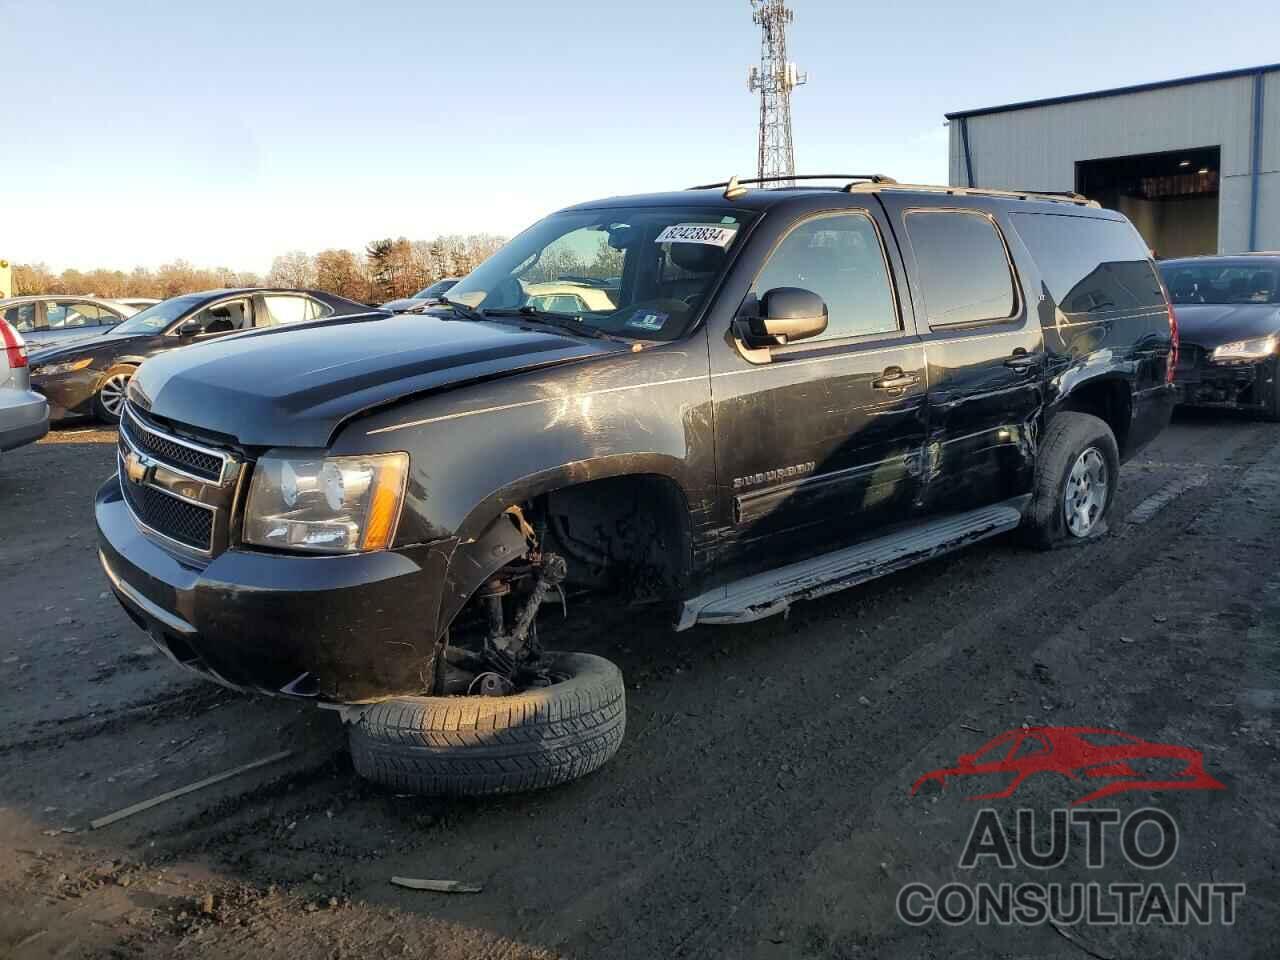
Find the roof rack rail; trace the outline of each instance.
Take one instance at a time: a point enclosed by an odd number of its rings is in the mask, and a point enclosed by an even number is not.
[[[741,179],[735,176],[728,181],[697,185],[686,189],[693,190],[701,190],[725,188],[725,198],[736,199],[746,192],[745,185],[752,184],[789,183],[796,181],[827,180],[838,180],[851,181],[841,189],[848,189],[856,182],[868,182],[878,184],[896,184],[894,178],[881,174],[795,174]]]
[[[1018,199],[1036,199],[1097,208],[1101,206],[1098,202],[1075,192],[1064,191],[1060,192],[1049,191],[1008,190],[993,188],[946,186],[938,185],[858,182],[850,184],[847,188],[849,192],[875,192],[883,189],[941,193],[960,196],[983,196],[1004,197]]]

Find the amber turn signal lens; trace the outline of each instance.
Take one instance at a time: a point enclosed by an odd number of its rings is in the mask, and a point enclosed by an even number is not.
[[[393,540],[401,511],[407,477],[408,453],[399,453],[381,458],[374,481],[374,487],[365,526],[365,532],[361,547],[365,552],[388,549]]]

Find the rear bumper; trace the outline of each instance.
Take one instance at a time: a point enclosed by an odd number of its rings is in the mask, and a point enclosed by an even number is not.
[[[1176,391],[1173,385],[1165,384],[1143,391],[1134,397],[1131,421],[1121,457],[1122,461],[1126,461],[1138,452],[1169,425],[1176,402]]]
[[[44,397],[33,391],[16,391],[0,390],[0,451],[8,450],[37,441],[49,431],[49,406]]]
[[[133,620],[177,663],[225,685],[275,695],[316,697],[331,702],[352,703],[420,692],[430,676],[441,581],[426,570],[439,569],[431,547],[343,557],[299,557],[229,549],[203,567],[155,542],[140,530],[123,499],[117,476],[100,487],[95,502],[100,562],[118,600]]]
[[[1178,390],[1178,404],[1184,406],[1227,408],[1262,412],[1270,409],[1277,376],[1280,372],[1280,360],[1273,356],[1261,361],[1244,361],[1211,363],[1206,360],[1189,369],[1181,368],[1177,371],[1175,383]]]

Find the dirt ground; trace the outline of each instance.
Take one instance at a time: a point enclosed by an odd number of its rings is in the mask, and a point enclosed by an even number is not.
[[[71,426],[0,460],[0,957],[435,957],[1030,958],[1272,958],[1280,938],[1280,732],[1280,427],[1228,416],[1184,415],[1124,471],[1109,534],[1091,545],[1042,555],[1001,539],[748,626],[675,632],[632,615],[579,606],[552,643],[603,653],[620,663],[628,682],[629,733],[617,757],[599,773],[552,791],[492,800],[447,802],[394,795],[355,779],[337,717],[301,704],[237,695],[173,668],[116,605],[98,568],[91,516],[91,493],[113,468],[113,432]],[[1132,792],[1105,801],[1124,812],[1153,805],[1176,818],[1180,846],[1172,863],[1147,875],[1109,860],[1103,880],[1248,884],[1234,924],[1118,926],[908,926],[895,915],[895,897],[903,884],[969,880],[957,863],[977,810],[972,783],[909,794],[913,780],[1021,724],[1102,726],[1204,751],[1206,769],[1226,790]],[[92,832],[90,819],[287,748],[291,757]],[[1083,793],[1080,783],[1044,773],[992,807],[1063,808]],[[1071,857],[1048,878],[1024,866],[987,880],[1093,881],[1073,832]],[[473,881],[481,894],[451,895],[404,890],[388,883],[395,875]]]

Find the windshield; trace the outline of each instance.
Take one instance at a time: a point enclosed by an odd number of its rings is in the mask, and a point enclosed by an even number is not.
[[[161,332],[175,320],[199,304],[204,298],[200,296],[179,296],[156,304],[136,314],[113,328],[114,332],[128,334],[153,334]]]
[[[585,327],[630,339],[669,340],[680,337],[705,304],[722,269],[755,213],[727,205],[720,207],[622,207],[564,212],[544,219],[511,241],[448,292],[449,299],[482,311],[515,311],[540,312],[573,319]]]
[[[441,297],[455,285],[458,281],[454,279],[444,279],[436,282],[414,294],[410,299],[433,299]]]
[[[1171,262],[1160,265],[1161,273],[1174,304],[1219,304],[1280,303],[1279,269],[1268,263],[1183,263]]]

